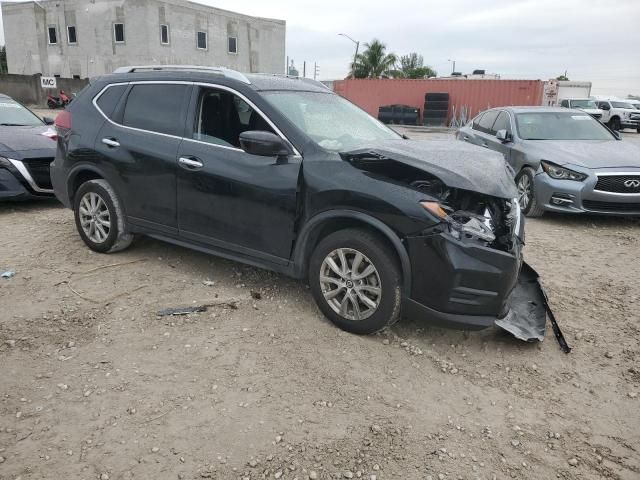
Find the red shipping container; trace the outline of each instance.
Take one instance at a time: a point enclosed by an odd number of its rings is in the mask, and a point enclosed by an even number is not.
[[[449,118],[454,104],[458,113],[463,106],[467,107],[467,114],[469,119],[487,108],[503,106],[529,106],[541,104],[544,82],[540,80],[457,79],[349,79],[334,81],[334,91],[347,99],[377,118],[379,106],[398,104],[409,105],[420,109],[422,115],[426,93],[449,92]]]

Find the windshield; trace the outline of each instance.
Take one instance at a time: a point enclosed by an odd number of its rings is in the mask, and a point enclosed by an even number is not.
[[[37,116],[17,102],[8,98],[0,98],[0,125],[5,126],[38,126],[44,124]]]
[[[583,100],[571,100],[570,103],[572,108],[585,109],[583,108],[592,109],[597,109],[596,103],[592,100],[585,99]]]
[[[399,139],[399,135],[348,101],[338,95],[334,94],[298,91],[265,92],[265,97],[270,103],[318,144],[325,149],[336,152],[347,151],[365,146],[369,143],[382,140]]]
[[[612,101],[611,104],[613,108],[630,109],[634,109],[634,107],[630,104],[626,102],[622,102]]]
[[[611,140],[615,138],[599,122],[589,115],[569,112],[530,112],[516,114],[516,122],[519,136],[525,140]]]

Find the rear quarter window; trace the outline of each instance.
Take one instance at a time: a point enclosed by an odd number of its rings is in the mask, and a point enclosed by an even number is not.
[[[184,125],[177,119],[181,118],[179,114],[187,103],[188,86],[179,84],[153,84],[147,85],[141,84],[133,86],[128,95],[123,116],[123,125],[149,131],[178,136],[182,136],[184,132]]]
[[[115,85],[108,88],[98,97],[96,103],[100,109],[108,118],[112,118],[116,107],[122,96],[126,90],[128,85]]]

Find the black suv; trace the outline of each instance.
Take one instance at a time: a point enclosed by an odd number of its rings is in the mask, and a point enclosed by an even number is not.
[[[318,307],[338,326],[354,333],[371,333],[393,323],[404,314],[447,326],[482,329],[513,315],[510,305],[522,262],[523,225],[511,173],[499,154],[454,142],[418,142],[402,137],[320,83],[305,79],[241,73],[219,67],[126,67],[94,80],[57,119],[58,149],[51,173],[56,196],[74,212],[78,232],[89,248],[99,252],[113,252],[126,248],[137,233],[300,278],[307,278]]]

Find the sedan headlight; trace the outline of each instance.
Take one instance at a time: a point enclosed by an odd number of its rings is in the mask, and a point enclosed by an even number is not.
[[[583,181],[587,178],[587,175],[575,171],[555,164],[544,160],[541,163],[542,168],[551,178],[556,179],[564,180]]]

